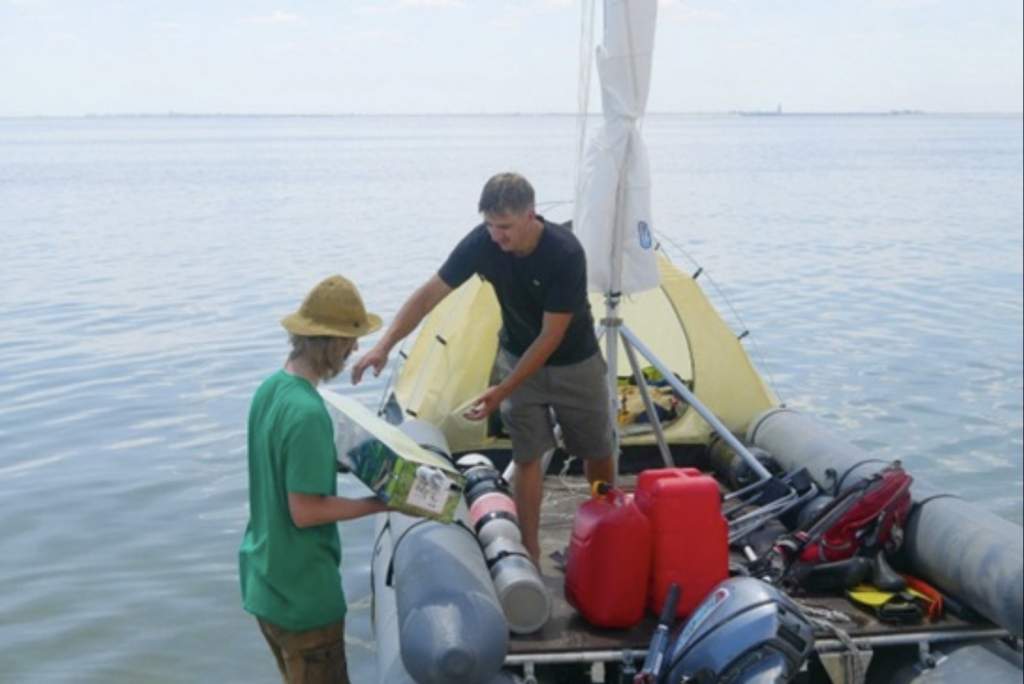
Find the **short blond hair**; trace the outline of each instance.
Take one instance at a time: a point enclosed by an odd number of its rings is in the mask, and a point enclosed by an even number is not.
[[[339,374],[342,369],[350,351],[354,347],[355,338],[339,336],[307,336],[290,333],[289,337],[292,349],[289,355],[289,360],[295,360],[301,358],[308,362],[314,374],[321,380],[330,380]]]

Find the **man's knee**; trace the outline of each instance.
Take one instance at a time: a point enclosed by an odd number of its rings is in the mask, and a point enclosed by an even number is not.
[[[512,484],[514,494],[521,505],[524,501],[523,497],[537,498],[542,487],[543,479],[540,462],[538,458],[537,460],[521,463],[516,462],[516,466]]]

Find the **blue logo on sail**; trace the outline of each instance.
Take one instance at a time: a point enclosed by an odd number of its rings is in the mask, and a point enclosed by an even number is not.
[[[653,243],[652,233],[648,224],[644,221],[639,221],[637,225],[638,234],[640,246],[644,249],[650,249]]]

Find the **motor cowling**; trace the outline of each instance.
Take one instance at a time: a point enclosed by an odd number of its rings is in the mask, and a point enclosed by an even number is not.
[[[664,684],[678,684],[682,682],[712,682],[726,684],[780,683],[789,681],[797,674],[813,648],[813,627],[794,602],[779,590],[764,581],[750,577],[736,577],[721,582],[698,607],[669,648],[663,675],[660,681]]]

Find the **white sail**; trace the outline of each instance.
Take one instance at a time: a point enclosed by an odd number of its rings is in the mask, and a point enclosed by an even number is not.
[[[589,288],[593,291],[630,294],[658,286],[658,273],[653,246],[650,192],[650,176],[647,156],[639,125],[645,111],[650,82],[657,0],[604,0],[604,39],[596,53],[602,96],[603,121],[590,141],[580,169],[574,223],[587,255]]]

